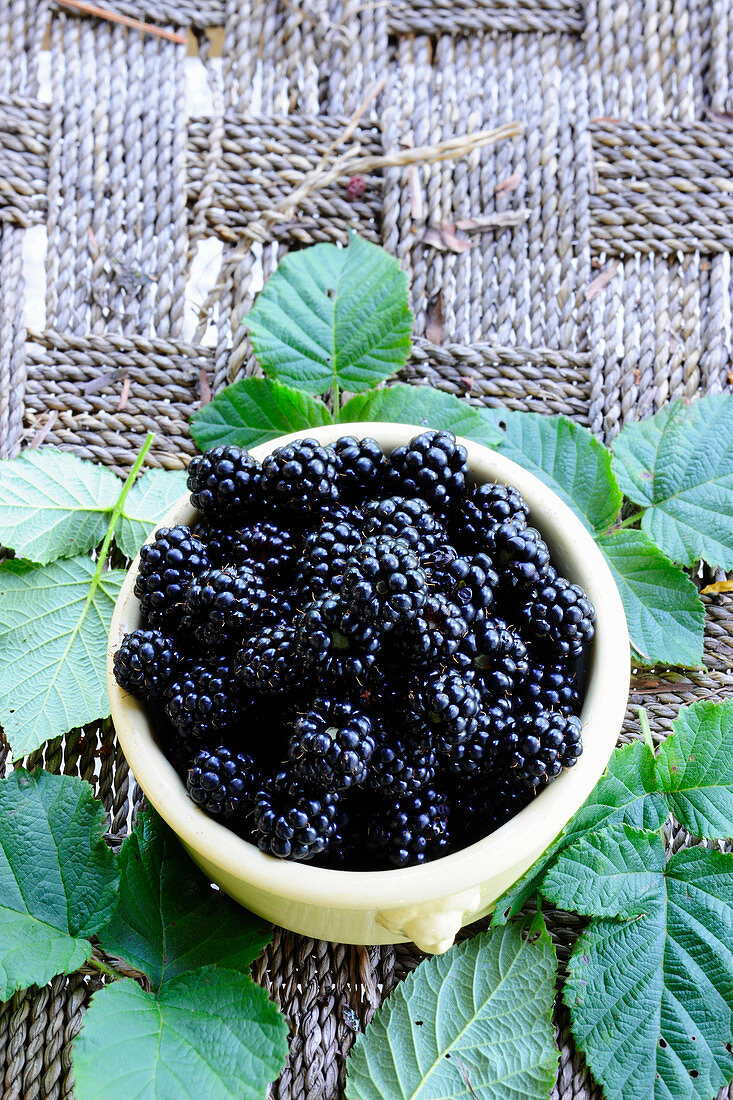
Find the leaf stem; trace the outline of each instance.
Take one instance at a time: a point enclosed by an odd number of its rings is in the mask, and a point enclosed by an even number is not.
[[[338,423],[340,406],[340,389],[338,381],[334,378],[333,389],[333,411],[334,421]]]
[[[641,519],[647,509],[643,509],[633,514],[612,527],[610,531],[620,531],[630,526]]]
[[[94,955],[89,959],[90,964],[100,971],[116,980],[118,979],[122,979],[126,976],[114,968],[107,964],[102,962],[99,958]]]
[[[648,713],[645,707],[639,707],[638,710],[639,721],[644,742],[653,754],[655,750],[651,731]]]
[[[102,573],[112,539],[117,526],[122,514],[127,497],[141,469],[145,459],[155,437],[154,433],[148,432],[145,440],[130,472],[122,488],[117,501],[112,510],[106,534],[99,553],[96,569],[90,585],[90,594],[94,593]]]

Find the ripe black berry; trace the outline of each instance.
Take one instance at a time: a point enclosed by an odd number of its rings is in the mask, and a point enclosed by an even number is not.
[[[516,588],[529,588],[541,584],[548,575],[550,567],[550,557],[548,548],[537,531],[530,527],[519,528],[512,521],[497,526],[486,543],[506,595]]]
[[[167,690],[166,714],[186,746],[195,747],[202,741],[215,742],[221,734],[235,726],[239,718],[239,701],[237,687],[232,674],[229,656],[222,656],[211,661],[201,662],[190,660],[179,671]]]
[[[349,609],[369,622],[378,623],[382,631],[390,631],[396,623],[403,624],[415,619],[419,610],[425,606],[428,596],[426,574],[420,567],[418,556],[401,540],[382,536],[370,537],[356,550],[347,563],[342,588],[343,599]]]
[[[470,739],[477,729],[478,717],[481,707],[481,695],[477,688],[455,671],[450,671],[427,683],[424,690],[424,711],[429,724],[433,729],[436,749],[440,753],[449,754],[455,746]]]
[[[364,536],[373,536],[382,535],[403,540],[421,559],[430,558],[438,549],[446,544],[447,536],[444,526],[432,513],[427,503],[419,498],[406,499],[402,497],[394,496],[379,500],[371,501],[364,506]]]
[[[126,635],[114,656],[114,674],[119,685],[134,695],[144,698],[161,698],[175,673],[180,659],[174,648],[173,642],[157,630],[138,630]]]
[[[345,790],[354,785],[362,784],[367,776],[367,768],[375,748],[371,720],[352,703],[317,697],[303,715],[294,722],[288,753],[296,777],[320,790]]]
[[[283,525],[267,520],[251,521],[239,529],[236,537],[237,551],[237,563],[246,565],[261,572],[263,576],[269,579],[283,576],[293,568],[300,552],[300,542],[298,536]]]
[[[264,459],[262,466],[262,491],[265,499],[285,512],[300,518],[319,513],[337,501],[339,493],[337,484],[338,458],[334,451],[322,447],[314,438],[298,440],[279,448]]]
[[[391,866],[398,867],[425,863],[446,853],[448,849],[450,840],[448,828],[449,810],[447,799],[432,788],[425,788],[414,795],[401,798],[371,822],[368,837],[368,844],[376,854],[386,859]]]
[[[224,744],[213,750],[203,749],[198,752],[187,773],[187,789],[192,800],[210,815],[224,819],[243,817],[251,809],[253,797],[261,782],[256,763],[251,755],[243,752],[235,753]]]
[[[484,553],[477,554],[470,557],[459,557],[453,548],[447,546],[441,548],[428,565],[427,574],[430,589],[442,592],[458,605],[465,620],[469,626],[478,618],[483,618],[494,602],[494,595],[500,581],[488,555]]]
[[[452,783],[447,789],[451,810],[451,831],[454,850],[488,836],[512,818],[532,800],[532,793],[513,771],[508,774],[481,775],[468,782],[462,781]]]
[[[434,749],[429,741],[415,744],[409,739],[401,739],[397,736],[382,732],[378,737],[375,751],[370,762],[367,780],[367,787],[381,797],[388,799],[398,799],[415,793],[434,781],[437,765],[437,757]]]
[[[236,570],[232,568],[207,570],[193,582],[186,595],[181,622],[181,632],[189,634],[206,648],[216,649],[234,645],[254,631],[267,597],[260,576],[245,566]]]
[[[410,622],[395,638],[395,651],[415,665],[443,668],[458,650],[468,629],[466,621],[457,605],[440,592],[429,596],[424,607],[419,611],[415,620]]]
[[[374,439],[367,437],[360,440],[353,436],[344,436],[337,440],[332,446],[340,461],[339,470],[339,481],[340,493],[343,498],[358,503],[379,495],[386,466],[386,461],[381,447]]]
[[[238,680],[243,688],[264,695],[274,695],[290,692],[304,683],[304,671],[296,651],[294,626],[283,625],[263,628],[246,643],[236,656],[235,671]]]
[[[207,520],[218,521],[233,526],[260,503],[259,491],[261,471],[259,463],[239,447],[226,445],[213,448],[202,455],[194,457],[189,465],[187,481],[193,505],[201,511]]]
[[[325,522],[305,537],[302,556],[296,573],[295,586],[309,601],[328,593],[336,593],[341,586],[346,565],[352,553],[361,545],[362,537],[359,528],[346,519],[334,521],[330,520]]]
[[[327,595],[311,603],[305,611],[297,627],[296,642],[297,653],[306,667],[330,683],[335,681],[353,684],[362,684],[373,664],[379,647],[379,641],[374,626],[360,618],[337,596]]]
[[[287,769],[264,783],[254,798],[255,837],[260,848],[275,857],[308,860],[328,850],[335,835],[335,822],[338,797],[334,792],[317,792],[297,780]]]
[[[576,681],[576,677],[571,668],[562,662],[543,664],[536,661],[536,654],[532,654],[529,668],[520,688],[519,706],[522,713],[535,714],[544,711],[559,711],[565,714],[576,714],[580,712],[581,698]]]
[[[412,439],[408,444],[393,451],[389,459],[390,469],[388,484],[393,487],[393,491],[407,497],[421,497],[440,514],[446,514],[457,509],[465,495],[467,472],[467,453],[464,447],[458,444],[452,431],[428,431]]]
[[[500,484],[483,484],[476,487],[470,492],[453,521],[456,538],[461,544],[473,549],[485,545],[486,539],[499,525],[509,522],[518,530],[526,528],[529,515],[529,508],[518,490],[511,486]]]
[[[155,533],[154,541],[143,546],[140,552],[140,563],[134,589],[135,594],[139,599],[144,620],[151,626],[175,628],[180,619],[186,594],[193,580],[208,568],[209,564],[203,543],[193,535],[187,526],[178,525],[171,528],[160,528]]]
[[[580,587],[555,574],[554,568],[545,582],[537,589],[533,591],[519,613],[519,621],[533,637],[550,646],[553,654],[562,658],[577,659],[594,638],[595,610]]]
[[[474,670],[483,690],[493,696],[509,695],[514,692],[528,672],[527,649],[519,634],[511,629],[503,619],[496,617],[480,621],[463,639],[455,656],[455,661],[461,669]]]
[[[518,776],[528,787],[535,788],[557,777],[564,768],[572,767],[582,753],[582,730],[579,718],[555,712],[523,716],[517,720],[511,751],[508,761],[510,767],[515,768]]]

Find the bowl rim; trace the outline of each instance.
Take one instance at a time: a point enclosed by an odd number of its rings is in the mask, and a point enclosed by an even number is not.
[[[113,657],[125,633],[139,626],[139,609],[133,590],[140,554],[132,562],[115,605],[108,639],[107,676],[111,711],[120,744],[131,770],[149,800],[185,845],[226,874],[288,901],[350,910],[387,909],[432,900],[472,887],[511,871],[527,853],[536,850],[538,835],[549,845],[590,794],[613,752],[626,708],[630,677],[629,637],[622,602],[608,564],[589,531],[568,506],[536,476],[503,455],[475,441],[457,437],[467,451],[470,471],[489,462],[492,474],[478,479],[516,485],[528,503],[531,519],[556,546],[552,556],[557,556],[558,531],[563,553],[578,569],[563,567],[568,573],[589,577],[588,593],[596,608],[597,625],[581,717],[584,731],[584,752],[575,767],[564,772],[515,817],[488,836],[460,850],[423,865],[384,871],[338,871],[272,857],[204,813],[190,800],[179,777],[154,740],[144,704],[118,686],[113,673]],[[325,444],[345,435],[375,438],[388,451],[427,429],[423,426],[382,422],[357,422],[329,425],[290,433],[248,450],[259,461],[276,448],[296,439],[312,437]],[[198,515],[186,494],[175,503],[157,527],[190,522]]]

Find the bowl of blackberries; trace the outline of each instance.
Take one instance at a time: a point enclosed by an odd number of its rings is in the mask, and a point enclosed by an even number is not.
[[[607,763],[623,720],[629,676],[628,636],[621,602],[609,569],[589,532],[563,501],[529,472],[492,450],[443,430],[371,423],[323,427],[274,440],[252,450],[222,445],[194,458],[187,469],[190,495],[179,502],[142,548],[121,591],[110,634],[109,678],[112,712],[123,750],[143,791],[212,880],[252,910],[293,930],[326,939],[366,944],[413,939],[426,949],[445,950],[460,926],[489,911],[499,895],[531,865],[587,797]]]

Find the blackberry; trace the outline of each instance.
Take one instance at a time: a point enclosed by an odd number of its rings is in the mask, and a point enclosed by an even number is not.
[[[221,521],[232,526],[260,503],[261,465],[245,451],[236,446],[226,445],[216,447],[199,456],[194,457],[188,467],[187,482],[193,505],[200,510],[207,520]]]
[[[373,796],[366,796],[362,787],[355,787],[341,795],[337,804],[334,829],[329,848],[322,855],[315,858],[314,863],[321,866],[344,870],[373,870],[373,860],[365,845],[365,839],[373,808]]]
[[[338,500],[337,476],[339,464],[338,455],[320,445],[314,438],[298,440],[277,449],[264,459],[262,466],[262,491],[266,500],[288,513],[303,519],[313,513],[317,514]]]
[[[512,486],[495,483],[476,486],[468,495],[454,521],[454,528],[457,540],[463,545],[474,548],[484,545],[487,537],[500,525],[509,522],[518,530],[526,528],[529,517],[529,508],[518,490]]]
[[[239,546],[237,539],[238,531],[234,528],[211,526],[205,522],[196,526],[193,533],[204,545],[210,566],[214,568],[224,568],[241,564]]]
[[[557,575],[553,568],[547,579],[531,594],[519,613],[519,622],[540,642],[549,645],[553,653],[563,658],[575,659],[579,657],[592,640],[594,635],[595,609],[580,587]]]
[[[395,496],[368,502],[364,508],[364,536],[376,536],[381,535],[404,540],[420,559],[428,558],[447,542],[447,535],[444,527],[440,521],[435,518],[426,502],[417,498],[407,499],[403,497]]]
[[[529,588],[540,585],[548,575],[551,567],[549,551],[538,531],[530,527],[520,528],[512,522],[506,522],[498,525],[487,539],[487,547],[504,588],[504,593],[517,589]]]
[[[440,514],[446,514],[456,510],[465,496],[467,472],[467,452],[452,432],[431,430],[423,433],[412,439],[408,444],[393,451],[389,459],[390,469],[387,484],[405,497],[421,497]]]
[[[477,716],[475,728],[469,737],[454,746],[442,758],[442,774],[455,780],[462,779],[470,780],[480,775],[490,775],[505,754],[505,744],[510,740],[514,725],[511,702],[505,698],[497,700],[481,710]]]
[[[339,486],[342,497],[358,503],[376,496],[380,493],[387,464],[381,446],[373,439],[369,437],[358,439],[353,436],[345,436],[338,439],[332,446],[339,459]]]
[[[235,570],[231,568],[206,570],[193,582],[186,595],[181,622],[181,631],[190,633],[197,642],[210,649],[230,647],[252,633],[260,617],[262,608],[268,597],[259,576],[246,566]]]
[[[371,720],[352,703],[320,697],[315,699],[306,713],[294,721],[288,753],[296,777],[318,789],[341,791],[364,782],[367,776],[367,767],[375,749]]]
[[[299,591],[313,600],[329,592],[334,594],[341,586],[344,572],[348,559],[361,544],[362,538],[360,531],[348,520],[343,519],[336,521],[328,521],[306,536],[301,560],[296,573],[295,584]]]
[[[302,664],[296,650],[294,625],[264,627],[246,643],[235,657],[235,675],[244,688],[262,695],[275,695],[290,692],[303,685],[305,676]]]
[[[468,629],[467,623],[457,605],[441,593],[430,595],[415,620],[409,623],[395,641],[395,648],[397,653],[407,658],[413,664],[432,667],[443,667],[457,651]]]
[[[117,683],[132,694],[141,698],[161,698],[176,671],[179,658],[172,641],[157,630],[137,630],[125,636],[119,648],[114,655],[114,673]]]
[[[265,590],[265,596],[259,608],[258,621],[262,627],[293,626],[302,612],[303,600],[301,593],[290,587],[281,589]]]
[[[416,794],[399,799],[391,808],[370,823],[367,842],[373,851],[395,868],[424,863],[444,855],[449,847],[450,837],[448,828],[449,816],[449,807],[447,799],[432,788],[425,788]]]
[[[296,647],[298,655],[308,669],[316,671],[330,682],[345,681],[354,684],[362,684],[373,664],[379,648],[379,642],[374,626],[350,611],[340,598],[328,595],[310,603],[297,626]]]
[[[396,623],[403,624],[415,619],[418,613],[426,604],[428,594],[425,572],[420,568],[418,556],[401,540],[382,536],[369,537],[352,555],[346,566],[342,588],[343,599],[350,611],[370,622],[379,624],[383,631],[390,631]]]
[[[433,728],[436,750],[442,754],[449,754],[459,744],[470,739],[478,729],[478,717],[481,707],[481,696],[477,688],[457,672],[450,671],[427,683],[424,692],[424,709],[429,725]]]
[[[336,811],[339,797],[333,792],[316,792],[294,778],[289,770],[280,772],[261,786],[254,799],[255,838],[260,849],[273,856],[298,860],[309,860],[327,850],[332,843],[336,832]]]
[[[448,789],[451,811],[451,831],[454,850],[475,842],[489,835],[512,818],[532,800],[532,793],[513,772],[508,775],[481,776],[467,783],[462,782],[451,785]]]
[[[529,787],[535,789],[557,777],[562,769],[572,767],[582,752],[582,727],[578,717],[565,715],[556,712],[522,716],[517,720],[508,761],[510,767],[516,769],[517,776]]]
[[[521,685],[519,703],[523,713],[536,714],[545,711],[558,711],[565,714],[579,714],[581,701],[574,671],[562,662],[544,664],[531,660],[529,666],[529,670]]]
[[[185,746],[193,748],[203,741],[213,742],[222,733],[233,728],[240,720],[239,697],[228,656],[222,656],[214,660],[203,662],[189,660],[172,681],[167,691],[166,715],[177,731]]]
[[[505,620],[497,617],[479,622],[472,631],[464,637],[455,656],[455,661],[462,670],[472,669],[476,671],[484,691],[493,696],[512,694],[528,673],[527,649],[520,635],[511,629]]]
[[[252,756],[243,752],[236,753],[222,744],[213,750],[203,749],[198,752],[189,769],[186,783],[189,796],[203,810],[213,816],[223,819],[240,818],[250,811],[254,795],[261,783],[256,764]]]
[[[133,591],[139,599],[144,620],[149,626],[175,628],[180,619],[186,594],[193,580],[209,567],[205,545],[183,524],[168,528],[160,528],[155,532],[154,541],[141,547],[138,573]]]
[[[371,759],[367,779],[367,788],[385,799],[398,799],[413,794],[434,781],[437,767],[437,757],[434,749],[429,741],[415,744],[409,739],[403,740],[382,732],[377,740],[376,749]]]
[[[294,566],[300,552],[300,539],[283,525],[267,520],[260,520],[243,526],[238,530],[236,538],[236,556],[237,564],[243,564],[261,572],[266,577],[280,577],[288,573]]]
[[[452,600],[460,609],[463,617],[469,626],[477,619],[483,618],[494,602],[494,594],[498,586],[499,580],[488,555],[482,553],[469,557],[459,557],[452,547],[443,547],[432,559],[427,574],[429,587],[441,592]]]

